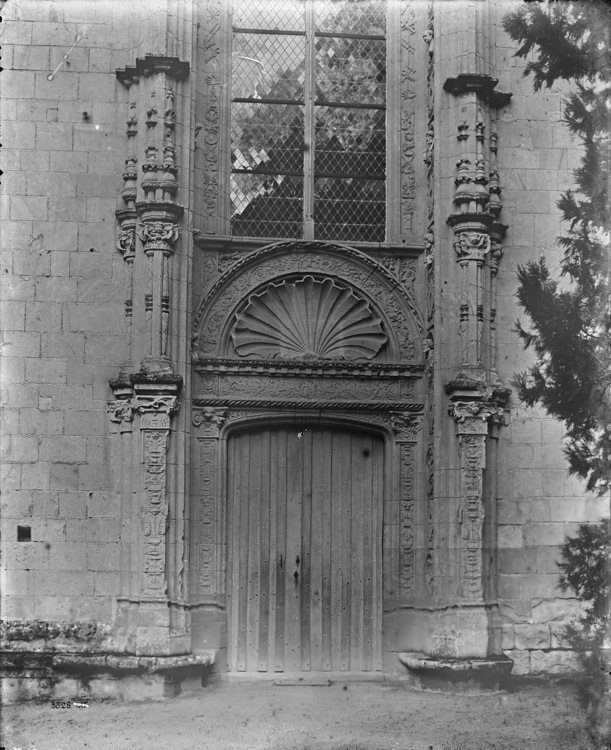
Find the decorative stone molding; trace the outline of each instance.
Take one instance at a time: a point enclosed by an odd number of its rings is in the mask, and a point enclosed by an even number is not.
[[[480,430],[472,425],[477,425],[478,420],[487,423],[492,417],[497,418],[504,416],[504,411],[502,407],[492,403],[477,401],[455,401],[450,404],[448,408],[449,413],[457,424],[461,425],[461,431],[467,431],[469,432],[478,431]],[[468,420],[475,420],[473,423]]]
[[[400,562],[399,587],[401,596],[408,597],[413,596],[415,588],[415,481],[414,460],[413,456],[414,448],[408,441],[399,445],[399,491],[400,513]]]
[[[109,402],[107,402],[107,411],[111,422],[120,424],[122,432],[131,430],[131,424],[133,420],[134,407],[132,399],[128,400],[120,400]]]
[[[206,406],[201,409],[197,409],[193,413],[192,421],[194,426],[200,428],[200,433],[209,436],[218,437],[221,428],[227,417],[227,407],[216,407]]]
[[[351,289],[338,285],[332,279],[317,280],[309,275],[299,280],[269,285],[262,293],[251,295],[245,308],[236,315],[236,321],[231,334],[236,352],[240,356],[295,358],[304,360],[325,359],[372,359],[388,340],[379,318],[375,317],[368,303],[355,295]]]

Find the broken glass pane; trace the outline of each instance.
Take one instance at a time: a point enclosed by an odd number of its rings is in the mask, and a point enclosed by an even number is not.
[[[301,36],[262,34],[249,34],[235,33],[233,39],[232,62],[232,98],[275,99],[299,101],[303,98],[305,55],[305,38]]]

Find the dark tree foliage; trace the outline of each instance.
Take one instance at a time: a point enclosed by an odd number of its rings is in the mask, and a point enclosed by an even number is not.
[[[560,79],[573,82],[576,88],[565,104],[564,123],[583,145],[583,155],[580,167],[574,171],[576,188],[565,192],[557,204],[568,227],[567,234],[557,239],[563,251],[560,275],[555,276],[544,258],[519,267],[518,299],[529,319],[528,328],[517,322],[517,330],[526,348],[531,348],[537,356],[535,364],[514,379],[521,400],[530,405],[541,404],[550,414],[565,421],[567,440],[566,450],[570,471],[586,479],[588,488],[603,493],[611,488],[611,254],[609,244],[611,228],[610,182],[611,106],[611,4],[601,1],[567,2],[529,2],[506,16],[503,21],[504,29],[521,45],[515,55],[529,58],[524,75],[532,75],[535,90],[551,86]]]
[[[561,551],[562,559],[559,565],[562,571],[560,585],[563,590],[570,589],[585,604],[583,613],[574,624],[568,625],[565,630],[566,640],[576,654],[581,666],[581,673],[577,680],[580,703],[586,711],[589,733],[595,748],[607,750],[611,745],[611,674],[609,670],[609,627],[610,623],[608,575],[611,558],[611,548],[608,520],[595,524],[581,524],[575,537],[566,539]]]

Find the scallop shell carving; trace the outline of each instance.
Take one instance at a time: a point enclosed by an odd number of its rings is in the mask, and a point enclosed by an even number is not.
[[[244,311],[236,316],[236,322],[231,334],[236,352],[240,357],[259,357],[263,358],[364,360],[373,359],[388,340],[380,319],[375,317],[367,301],[358,298],[350,289],[341,287],[330,279],[320,280],[307,276],[300,280],[269,285],[262,293],[251,295]]]

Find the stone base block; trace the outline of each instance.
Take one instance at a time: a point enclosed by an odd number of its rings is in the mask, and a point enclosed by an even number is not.
[[[149,700],[162,700],[180,694],[184,682],[191,691],[195,685],[204,686],[211,676],[215,657],[214,652],[173,656],[136,656],[121,654],[68,654],[3,652],[0,656],[0,677],[3,703],[11,703],[29,700],[44,702],[55,700],[82,703],[93,701],[116,699],[126,702]]]
[[[398,654],[399,661],[407,668],[408,681],[412,686],[423,690],[461,692],[497,691],[503,688],[506,679],[511,671],[513,664],[512,660],[504,656],[496,656],[468,659],[433,657],[414,652]]]

